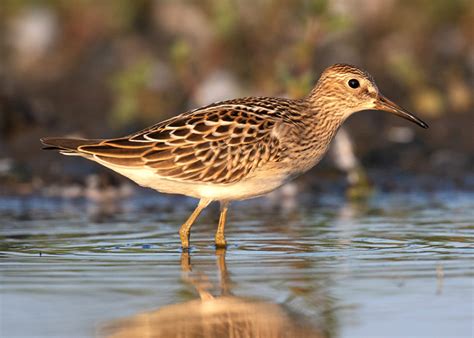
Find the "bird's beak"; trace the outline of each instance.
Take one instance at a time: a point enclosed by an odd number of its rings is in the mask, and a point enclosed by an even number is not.
[[[390,100],[383,96],[384,95],[379,94],[375,103],[375,109],[384,111],[392,113],[405,119],[417,124],[421,127],[427,129],[428,125],[423,121],[410,113]]]

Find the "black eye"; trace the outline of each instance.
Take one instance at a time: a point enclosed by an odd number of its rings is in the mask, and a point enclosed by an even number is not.
[[[359,81],[355,79],[351,79],[348,81],[348,85],[352,88],[355,89],[359,87],[360,85]]]

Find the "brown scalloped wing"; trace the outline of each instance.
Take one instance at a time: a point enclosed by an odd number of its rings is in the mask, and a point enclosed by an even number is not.
[[[138,133],[122,139],[104,140],[99,144],[79,147],[79,151],[92,155],[97,158],[110,164],[131,167],[147,167],[155,169],[158,175],[172,179],[183,181],[219,183],[232,183],[240,180],[271,159],[275,159],[278,154],[279,139],[271,132],[278,123],[278,119],[270,118],[267,114],[260,115],[254,111],[250,111],[236,107],[228,108],[222,107],[208,108],[185,115],[180,115]]]

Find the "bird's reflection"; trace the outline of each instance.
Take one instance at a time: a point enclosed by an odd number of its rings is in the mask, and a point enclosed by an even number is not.
[[[195,300],[163,307],[155,311],[145,312],[120,320],[107,323],[100,331],[100,336],[119,338],[148,337],[204,337],[209,338],[236,337],[326,337],[322,332],[305,320],[290,312],[280,305],[268,302],[252,300],[231,295],[232,282],[226,267],[225,256],[225,250],[216,250],[216,256],[220,277],[219,282],[220,296],[214,296],[209,291],[213,286],[205,274],[192,271],[189,253],[185,252],[181,255],[182,278],[196,289],[199,294],[200,298]]]

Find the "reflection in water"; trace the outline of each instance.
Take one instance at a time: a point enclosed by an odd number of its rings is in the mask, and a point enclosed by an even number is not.
[[[157,310],[138,314],[131,317],[108,323],[100,330],[100,335],[112,338],[155,337],[267,337],[326,337],[322,332],[303,319],[279,305],[272,303],[252,300],[231,295],[231,280],[226,268],[225,257],[225,250],[218,250],[216,253],[220,275],[220,296],[213,296],[209,291],[212,286],[207,277],[203,274],[192,272],[189,254],[185,252],[181,257],[181,265],[183,273],[183,280],[192,285],[199,292],[200,299],[163,307]]]
[[[300,197],[303,204],[295,212],[285,211],[276,215],[274,207],[258,201],[244,202],[237,205],[229,232],[232,243],[226,254],[229,272],[225,271],[224,257],[214,255],[216,249],[208,243],[215,230],[215,219],[204,214],[192,248],[192,273],[187,256],[183,254],[183,272],[180,271],[176,224],[191,207],[192,200],[143,198],[124,201],[120,206],[123,212],[94,223],[83,213],[85,201],[62,201],[40,198],[0,198],[0,294],[1,310],[0,335],[6,337],[46,337],[93,336],[99,323],[154,309],[158,310],[106,325],[102,335],[134,337],[148,331],[148,336],[203,336],[220,329],[225,337],[230,329],[251,330],[258,325],[294,336],[300,322],[291,310],[311,320],[312,326],[299,335],[318,336],[317,329],[329,337],[370,336],[431,337],[436,336],[451,337],[455,331],[459,336],[472,337],[472,311],[473,277],[474,193],[440,192],[425,194],[380,194],[364,203],[346,203],[336,196],[325,196],[318,207],[310,196]],[[270,300],[278,305],[238,298],[232,295]],[[215,262],[221,262],[220,274]]]

